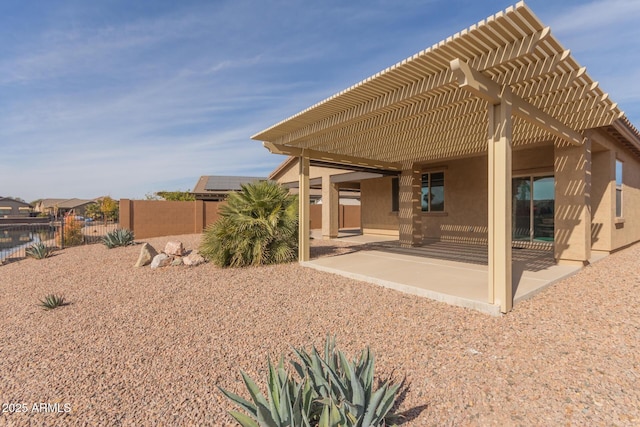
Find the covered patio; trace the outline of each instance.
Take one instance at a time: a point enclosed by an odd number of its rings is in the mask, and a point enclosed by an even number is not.
[[[353,245],[353,250],[346,254],[318,258],[302,263],[307,267],[336,274],[462,307],[470,308],[494,315],[500,315],[499,306],[487,303],[488,275],[488,246],[437,241],[425,242],[421,247],[403,248],[397,239],[386,236],[365,236],[343,231],[334,241]],[[512,277],[514,304],[531,297],[551,285],[579,271],[581,267],[573,265],[556,265],[552,250],[529,249],[513,247]],[[596,262],[605,255],[600,254],[593,257],[590,262]],[[320,232],[312,232],[313,238],[321,238]]]
[[[486,265],[435,258],[437,262],[414,260],[415,252],[390,252],[388,248],[366,257],[377,258],[382,266],[384,253],[389,259],[388,271],[394,271],[393,280],[411,269],[392,266],[410,261],[417,271],[415,287],[423,289],[451,271],[468,272],[468,278],[441,282],[446,296],[475,295],[470,299],[505,314],[532,284],[555,279],[539,278],[547,271],[558,271],[557,277],[586,265],[591,258],[591,170],[592,129],[610,125],[624,116],[617,107],[523,1],[518,3],[347,89],[253,136],[273,153],[299,157],[300,230],[299,261],[309,262],[309,167],[314,164],[355,170],[359,172],[397,174],[399,183],[397,219],[400,249],[420,251],[435,247],[426,238],[425,230],[443,225],[440,220],[447,217],[447,227],[478,234],[473,238],[484,242]],[[512,253],[514,153],[528,148],[535,152],[550,149],[550,163],[517,171],[533,176],[542,172],[555,178],[551,218],[553,251],[546,254],[549,268],[530,271],[519,264],[517,252]],[[442,182],[461,182],[465,168],[454,169],[451,162],[475,158],[487,174],[464,177],[469,183],[485,182],[481,192],[457,186],[457,204],[446,201],[432,212],[430,200],[425,208],[425,184],[429,197],[434,186],[446,187]],[[327,213],[325,238],[338,236],[335,205],[339,186],[328,179],[322,190]],[[474,199],[472,208],[464,204],[465,200],[482,193],[483,204]],[[452,250],[441,246],[441,254]],[[456,197],[452,191],[446,200]]]

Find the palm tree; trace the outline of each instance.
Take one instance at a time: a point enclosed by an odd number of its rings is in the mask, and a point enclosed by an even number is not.
[[[233,267],[290,262],[296,259],[298,242],[298,209],[297,196],[290,195],[287,189],[272,181],[243,184],[241,192],[229,194],[227,204],[220,207],[220,218],[205,230],[200,250],[201,255],[222,267]]]

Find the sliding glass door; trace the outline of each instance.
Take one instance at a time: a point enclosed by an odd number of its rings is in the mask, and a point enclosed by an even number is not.
[[[512,209],[513,239],[523,241],[539,241],[552,242],[554,237],[554,200],[555,196],[553,176],[526,176],[513,178],[513,198]]]

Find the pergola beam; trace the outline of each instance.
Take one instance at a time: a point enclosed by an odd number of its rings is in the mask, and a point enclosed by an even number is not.
[[[460,87],[487,101],[491,105],[497,105],[504,101],[510,103],[511,111],[513,115],[540,127],[546,131],[574,145],[580,145],[584,142],[584,137],[558,120],[513,93],[508,100],[503,100],[504,88],[500,85],[459,59],[453,59],[450,64],[451,69],[457,78]]]
[[[330,131],[349,124],[375,112],[383,110],[432,90],[442,88],[455,81],[450,69],[446,64],[460,52],[449,46],[441,46],[438,52],[433,51],[429,53],[440,56],[437,60],[443,68],[439,72],[434,73],[422,68],[434,61],[430,61],[416,65],[415,75],[424,77],[417,78],[408,85],[404,84],[397,88],[368,100],[361,102],[346,110],[331,114],[317,121],[305,125],[291,132],[287,132],[275,137],[264,137],[272,128],[252,136],[252,139],[267,139],[279,144],[285,144],[292,143],[316,134]],[[550,36],[550,29],[547,27],[507,44],[469,58],[469,63],[476,69],[487,69],[494,68],[534,53],[537,49],[539,44]],[[553,69],[568,57],[568,50],[566,55],[544,59],[542,66],[527,67],[527,71],[517,71],[517,75],[527,74],[532,78],[539,73],[543,73]],[[463,36],[451,44],[478,43],[475,38],[468,40]],[[511,72],[505,78],[509,79],[513,77]],[[401,74],[400,69],[395,72]]]
[[[381,161],[358,157],[330,153],[309,149],[305,149],[276,144],[269,142],[263,142],[263,146],[269,150],[272,154],[278,154],[301,157],[305,157],[309,159],[317,160],[329,163],[334,163],[342,165],[350,165],[372,169],[377,169],[395,171],[402,171],[401,165],[397,163]]]

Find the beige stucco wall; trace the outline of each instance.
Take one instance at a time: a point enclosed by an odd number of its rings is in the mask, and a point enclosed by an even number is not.
[[[379,178],[363,180],[361,182],[361,213],[363,234],[385,234],[398,235],[398,212],[392,212],[392,177]]]
[[[487,186],[488,188],[487,157],[483,156],[452,161],[445,164],[445,213],[423,213],[423,238],[428,239],[437,239],[448,241],[482,244],[487,244],[488,205]],[[553,174],[553,145],[514,150],[512,159],[514,176],[533,174]],[[425,170],[439,170],[438,165],[433,167],[425,166]]]
[[[487,185],[488,180],[487,171],[487,156],[452,161],[441,167],[425,167],[423,171],[435,171],[444,170],[445,180],[444,188],[445,212],[422,213],[423,238],[449,241],[473,243],[487,243]]]
[[[591,194],[592,220],[591,228],[592,250],[610,252],[612,247],[612,235],[614,227],[615,203],[615,178],[614,171],[615,153],[611,150],[592,152],[592,181]]]
[[[611,251],[621,248],[640,240],[640,162],[638,158],[616,143],[606,134],[595,132],[592,136],[593,141],[600,151],[596,151],[593,155],[592,185],[593,189],[592,196],[592,238],[595,237],[593,244],[593,250]],[[623,190],[622,219],[615,219],[615,163],[616,159],[623,161]]]
[[[487,244],[488,203],[487,192],[488,180],[486,156],[453,160],[445,164],[427,165],[423,167],[423,171],[445,171],[445,213],[422,213],[422,238],[481,244]],[[361,181],[362,224],[364,232],[379,233],[387,230],[397,233],[398,227],[397,213],[391,212],[391,177],[374,179]],[[513,153],[513,162],[514,176],[541,173],[553,174],[553,145],[522,149],[516,149]]]

